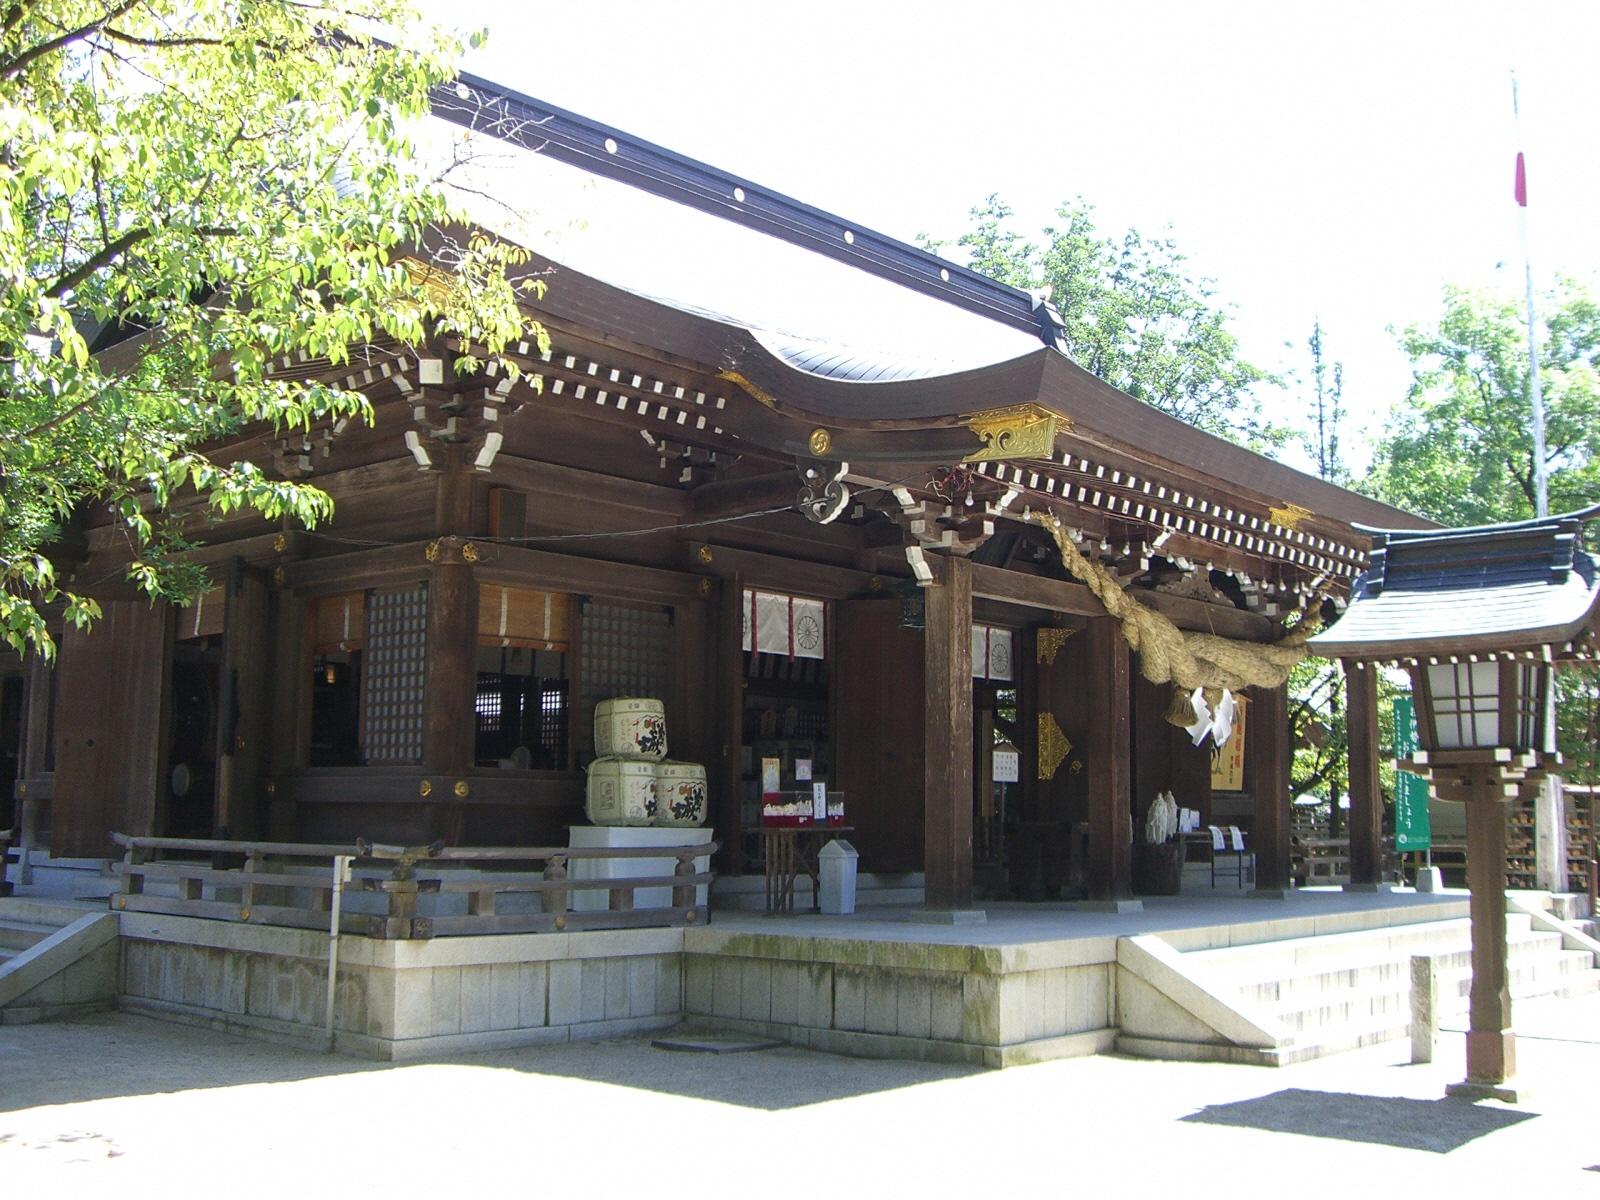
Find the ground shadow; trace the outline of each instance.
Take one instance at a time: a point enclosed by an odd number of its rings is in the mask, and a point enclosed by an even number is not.
[[[313,1048],[279,1044],[122,1013],[103,1013],[67,1021],[0,1027],[0,1112],[118,1097],[306,1079],[386,1068],[390,1065],[323,1053]]]
[[[1427,1100],[1293,1089],[1287,1089],[1264,1096],[1230,1104],[1212,1105],[1182,1119],[1189,1122],[1240,1127],[1396,1147],[1444,1154],[1500,1129],[1531,1119],[1539,1114],[1476,1105],[1459,1099]]]
[[[452,1061],[586,1080],[769,1111],[785,1110],[983,1073],[984,1068],[903,1060],[847,1058],[788,1046],[726,1054],[678,1052],[653,1048],[648,1036],[528,1048],[459,1058]]]
[[[682,1053],[652,1048],[649,1036],[426,1057],[395,1063],[377,1062],[157,1020],[135,1014],[107,1013],[56,1023],[0,1027],[0,1113],[101,1099],[273,1082],[287,1082],[440,1063],[584,1080],[771,1111],[796,1108],[983,1072],[981,1068],[890,1060],[849,1059],[787,1046],[735,1054]]]

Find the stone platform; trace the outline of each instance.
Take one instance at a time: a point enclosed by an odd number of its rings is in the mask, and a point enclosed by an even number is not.
[[[834,1053],[943,1061],[1002,1067],[1110,1051],[1128,1022],[1220,1047],[1272,1037],[1240,1018],[1234,998],[1192,981],[1134,945],[1154,941],[1157,957],[1175,959],[1185,950],[1245,945],[1464,918],[1467,896],[1362,895],[1309,889],[1274,907],[1270,915],[1246,893],[1145,900],[1142,912],[1078,911],[1072,904],[988,904],[983,925],[929,925],[907,921],[908,912],[879,908],[848,917],[719,915],[710,927],[684,931],[684,1015],[692,1025],[778,1038]]]
[[[923,924],[912,907],[876,906],[847,917],[716,912],[709,926],[382,941],[346,934],[341,941],[336,1023],[338,1050],[367,1057],[397,1059],[659,1030],[675,1025],[780,1040],[841,1054],[921,1059],[1001,1067],[1118,1049],[1125,1053],[1279,1064],[1403,1034],[1409,953],[1453,953],[1467,914],[1467,894],[1357,893],[1308,888],[1270,905],[1239,891],[1147,900],[1140,912],[1081,911],[1070,904],[987,903],[984,924]],[[116,1003],[127,1010],[256,1036],[322,1043],[328,940],[323,933],[191,918],[121,913]],[[1528,994],[1578,994],[1597,982],[1593,925],[1562,924],[1571,907],[1525,892],[1517,902],[1551,910],[1524,920]]]
[[[1113,1049],[1136,986],[1123,962],[1130,939],[1155,934],[1188,947],[1231,945],[1461,916],[1465,897],[1355,896],[1332,892],[1297,896],[1268,916],[1242,897],[1153,900],[1139,913],[1078,912],[1066,905],[990,905],[983,925],[926,925],[909,920],[915,909],[877,908],[848,917],[717,914],[709,927],[439,938],[426,941],[383,941],[348,935],[341,939],[336,1031],[338,1049],[367,1057],[397,1059],[661,1029],[677,1023],[782,1040],[851,1055],[901,1057],[1000,1067]],[[132,913],[121,914],[122,1008],[258,1036],[321,1041],[325,1001],[327,937],[316,932]]]

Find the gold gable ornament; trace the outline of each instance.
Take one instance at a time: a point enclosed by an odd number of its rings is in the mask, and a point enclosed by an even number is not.
[[[1297,530],[1301,522],[1315,515],[1312,510],[1290,503],[1286,502],[1283,507],[1274,507],[1269,510],[1269,520],[1274,524],[1286,530]]]
[[[748,379],[737,371],[729,369],[719,372],[717,378],[733,383],[759,402],[770,409],[776,409],[777,402],[775,397]]]
[[[1062,762],[1073,749],[1072,743],[1060,728],[1053,715],[1048,712],[1040,712],[1038,716],[1038,747],[1037,754],[1038,776],[1039,780],[1051,780]]]
[[[1060,648],[1076,631],[1075,629],[1043,626],[1036,630],[1036,662],[1052,665]]]
[[[1070,422],[1036,403],[1029,403],[961,415],[960,419],[984,444],[982,448],[964,458],[964,462],[981,462],[1020,459],[1048,459],[1053,452],[1058,423],[1064,423],[1070,428]]]

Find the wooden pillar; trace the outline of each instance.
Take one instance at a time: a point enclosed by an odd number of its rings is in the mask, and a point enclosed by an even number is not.
[[[478,605],[478,590],[474,569],[463,559],[460,541],[473,535],[475,473],[462,446],[440,447],[434,528],[441,539],[439,556],[429,575],[423,738],[423,766],[433,786],[426,824],[429,837],[460,845],[466,836],[465,809],[457,785],[471,783],[463,778],[475,762]]]
[[[967,559],[953,556],[945,559],[939,584],[925,589],[925,753],[924,758],[926,907],[934,909],[966,909],[972,907],[972,700],[971,623],[972,599],[971,564]]]
[[[1467,872],[1470,895],[1472,966],[1469,1033],[1467,1039],[1467,1082],[1500,1084],[1515,1075],[1515,1042],[1507,968],[1505,873],[1505,816],[1496,769],[1484,766],[1466,807],[1467,829]]]
[[[473,763],[475,752],[475,702],[477,665],[478,591],[474,570],[464,562],[440,562],[432,567],[429,580],[426,650],[427,658],[423,728],[423,768],[432,779],[436,803],[430,804],[429,835],[458,845],[465,834],[465,814],[455,790]]]
[[[292,771],[309,765],[312,684],[311,667],[314,634],[308,616],[307,602],[286,589],[275,592],[273,639],[271,727],[267,790],[269,798],[267,835],[271,840],[292,841],[297,838],[297,814],[292,793],[286,782]]]
[[[715,672],[712,701],[716,716],[715,736],[719,754],[709,768],[712,790],[712,823],[722,847],[717,857],[716,869],[723,875],[742,875],[744,862],[741,807],[743,720],[745,681],[743,650],[743,577],[736,572],[721,579],[715,640]]]
[[[1113,617],[1090,618],[1087,631],[1088,744],[1087,749],[1089,845],[1084,877],[1090,901],[1122,900],[1131,896],[1132,819],[1130,804],[1130,652]]]
[[[1349,820],[1351,890],[1372,890],[1382,881],[1382,822],[1383,806],[1379,780],[1379,738],[1377,672],[1375,665],[1345,659],[1343,665],[1347,689],[1348,776],[1350,801]]]
[[[1291,886],[1290,767],[1291,755],[1286,686],[1273,689],[1253,688],[1246,727],[1246,753],[1253,782],[1254,809],[1253,838],[1256,869],[1255,895],[1280,896]]]
[[[19,780],[16,793],[20,801],[20,857],[19,882],[26,885],[33,882],[31,851],[37,846],[41,811],[46,798],[28,793],[48,789],[44,776],[50,771],[51,716],[53,708],[54,671],[49,661],[41,653],[33,652],[28,655],[28,678]]]

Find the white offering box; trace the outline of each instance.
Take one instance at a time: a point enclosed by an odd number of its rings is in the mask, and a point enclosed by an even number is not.
[[[709,828],[668,828],[605,826],[575,826],[570,828],[569,847],[639,847],[646,856],[637,858],[577,859],[568,860],[569,879],[617,879],[631,877],[673,876],[677,862],[675,857],[647,857],[650,848],[709,844],[712,840],[713,830]],[[576,912],[604,911],[609,907],[609,892],[605,889],[596,888],[569,892],[569,907]],[[634,895],[634,909],[672,908],[672,888],[637,888]],[[694,860],[696,873],[707,873],[711,867],[709,855]],[[708,886],[701,885],[696,888],[696,905],[707,905]]]

